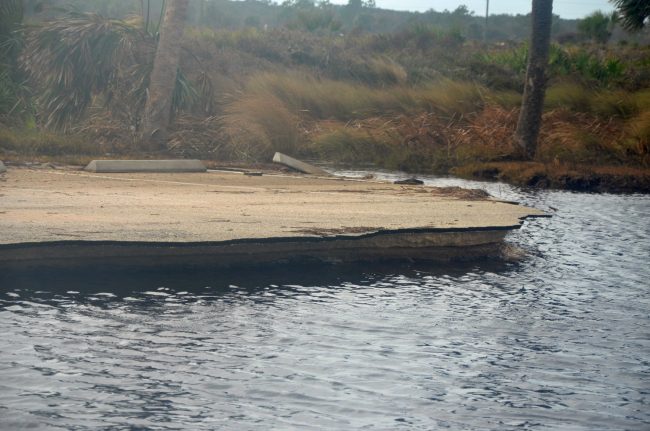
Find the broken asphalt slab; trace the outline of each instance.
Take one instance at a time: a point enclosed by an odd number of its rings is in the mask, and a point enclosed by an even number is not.
[[[94,259],[104,262],[126,260],[146,264],[155,264],[181,258],[189,262],[208,261],[216,265],[250,261],[266,261],[301,255],[325,259],[353,259],[396,256],[416,258],[490,255],[510,230],[519,228],[526,217],[545,216],[540,210],[486,199],[463,199],[461,194],[437,193],[437,189],[424,186],[399,186],[388,183],[274,175],[255,177],[223,172],[186,174],[180,173],[99,174],[67,170],[43,170],[12,168],[1,186],[3,212],[0,216],[0,266],[34,262],[54,262],[61,265],[78,264]]]

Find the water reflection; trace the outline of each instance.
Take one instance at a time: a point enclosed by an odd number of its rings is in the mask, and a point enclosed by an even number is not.
[[[414,278],[443,276],[458,277],[468,273],[505,272],[517,267],[515,263],[494,258],[475,262],[457,262],[452,265],[430,262],[387,261],[379,263],[332,264],[322,263],[273,265],[224,269],[217,269],[205,267],[172,267],[153,270],[147,269],[128,268],[116,271],[108,267],[96,266],[74,271],[65,270],[11,271],[3,273],[0,277],[0,286],[6,286],[5,297],[0,300],[0,306],[20,302],[25,298],[40,303],[58,304],[65,300],[88,302],[97,304],[137,300],[151,303],[195,300],[222,299],[235,295],[254,297],[263,301],[267,298],[309,295],[325,288],[337,289],[341,286],[370,286],[377,280],[401,276]],[[389,288],[397,287],[389,282],[383,284]],[[260,292],[265,292],[259,299],[255,296]]]

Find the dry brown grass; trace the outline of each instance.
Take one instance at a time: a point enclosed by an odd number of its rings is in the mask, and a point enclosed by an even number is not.
[[[317,122],[308,135],[311,141],[310,150],[321,157],[334,161],[345,162],[370,162],[387,168],[417,171],[430,171],[434,169],[445,169],[449,163],[448,156],[454,153],[447,135],[448,123],[435,114],[426,112],[418,115],[388,115],[347,122]]]
[[[512,92],[488,90],[476,84],[442,79],[415,86],[407,84],[399,65],[384,58],[376,58],[370,62],[376,73],[386,73],[391,84],[377,86],[323,78],[304,70],[292,71],[269,71],[236,80],[229,74],[219,81],[217,71],[211,74],[208,87],[214,98],[209,107],[181,114],[175,120],[168,145],[170,155],[227,161],[263,162],[269,160],[275,151],[336,162],[371,163],[381,167],[417,172],[445,173],[456,167],[471,172],[485,168],[485,164],[515,161],[521,156],[513,140],[520,96]],[[526,183],[537,178],[555,178],[552,184],[560,184],[560,174],[549,174],[548,170],[560,166],[564,172],[579,166],[623,166],[644,168],[650,165],[650,90],[628,93],[603,89],[591,91],[578,86],[562,83],[550,89],[535,164],[500,165],[496,174],[517,183]],[[89,116],[76,128],[74,136],[32,133],[20,137],[8,127],[0,130],[0,151],[26,155],[53,157],[111,154],[113,158],[132,155],[138,139],[133,118],[125,118],[95,106]],[[566,178],[587,178],[586,171],[572,172]]]
[[[650,109],[631,120],[626,125],[626,134],[627,138],[625,142],[627,146],[626,150],[641,159],[643,166],[650,166]]]
[[[624,137],[622,120],[613,118],[606,121],[587,114],[562,109],[549,112],[544,116],[544,125],[540,134],[537,159],[546,162],[562,162],[595,164],[612,163],[624,163],[627,159],[624,149],[620,145]]]
[[[176,119],[174,130],[171,131],[170,139],[168,146],[171,152],[179,156],[186,157],[212,158],[219,159],[228,159],[232,158],[231,149],[225,145],[225,140],[218,119],[214,116],[206,118],[190,116],[184,115]]]
[[[507,109],[494,105],[488,105],[481,111],[469,117],[466,122],[460,124],[453,132],[458,152],[458,160],[461,164],[470,161],[480,161],[505,160],[514,157],[517,151],[514,142],[513,137],[516,126],[518,112],[514,109]]]

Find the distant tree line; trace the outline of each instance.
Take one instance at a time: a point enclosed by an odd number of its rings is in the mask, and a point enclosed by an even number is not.
[[[396,11],[377,8],[374,0],[349,0],[347,5],[336,5],[327,0],[285,0],[279,4],[266,0],[189,0],[188,11],[188,25],[227,29],[235,29],[247,27],[266,28],[285,27],[318,33],[337,32],[343,33],[356,32],[381,33],[401,31],[414,26],[432,26],[442,31],[455,31],[465,39],[478,40],[485,38],[489,41],[523,41],[528,39],[530,28],[530,15],[491,15],[486,30],[484,16],[475,14],[463,4],[454,10],[416,12]],[[649,2],[633,0],[612,0],[620,12],[607,15],[597,11],[583,20],[569,20],[553,15],[551,35],[556,40],[573,42],[586,41],[606,42],[627,39],[642,43],[650,43],[650,36],[647,32],[631,36],[623,31],[640,28],[648,14]],[[24,0],[27,19],[53,18],[67,10],[97,13],[106,17],[122,19],[135,15],[146,17],[154,27],[162,18],[160,14],[165,0]]]
[[[432,25],[444,30],[457,29],[466,39],[482,38],[484,25],[484,18],[475,15],[462,5],[453,11],[428,11],[423,13],[387,10],[376,8],[374,0],[349,0],[348,5],[335,5],[326,0],[321,1],[303,0],[286,0],[279,4],[263,0],[232,1],[228,0],[190,0],[188,11],[188,25],[233,29],[245,27],[271,28],[276,27],[291,27],[313,32],[337,31],[342,32],[360,31],[374,33],[399,31],[414,25]],[[149,16],[152,21],[157,21],[164,0],[26,0],[25,16],[29,19],[53,18],[67,10],[97,13],[106,17],[122,19],[132,15]],[[529,30],[529,19],[525,16],[496,15],[491,18],[491,28],[488,35],[492,40],[525,40]],[[576,31],[576,21],[554,18],[554,34]]]

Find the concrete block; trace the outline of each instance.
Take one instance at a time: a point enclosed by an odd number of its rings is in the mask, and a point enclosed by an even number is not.
[[[0,173],[2,173],[6,172],[6,168],[3,162],[1,160],[0,163]]]
[[[322,169],[307,163],[301,161],[291,157],[279,152],[276,152],[273,158],[273,162],[281,164],[304,173],[320,176],[331,176],[331,174],[326,171]]]
[[[92,160],[85,168],[86,171],[100,173],[126,173],[149,172],[168,172],[172,173],[179,172],[206,172],[207,170],[204,164],[199,160],[184,160],[180,159],[178,160]]]

